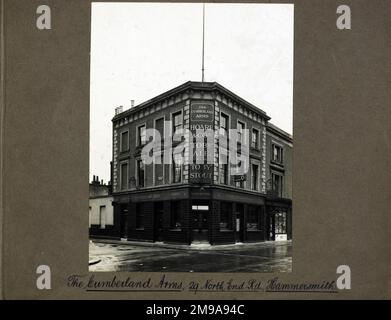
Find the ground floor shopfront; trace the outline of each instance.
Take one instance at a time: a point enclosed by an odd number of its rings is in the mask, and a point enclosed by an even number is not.
[[[289,240],[292,236],[292,219],[291,200],[285,199],[270,199],[262,195],[246,191],[217,187],[189,187],[173,188],[145,191],[137,191],[126,194],[120,194],[114,195],[114,228],[104,236],[115,238],[126,238],[126,240],[190,244],[205,243],[214,244],[226,244],[238,242],[253,242],[269,240]]]

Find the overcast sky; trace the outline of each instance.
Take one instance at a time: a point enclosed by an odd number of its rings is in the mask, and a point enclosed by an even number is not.
[[[122,105],[124,110],[130,108],[130,100],[135,100],[136,105],[187,81],[201,81],[202,25],[202,4],[134,3],[92,3],[91,58],[90,152],[90,177],[97,175],[106,182],[110,179],[109,163],[112,157],[112,119],[116,107]],[[293,68],[293,4],[206,4],[205,39],[205,81],[215,81],[266,112],[272,118],[271,122],[292,134]]]

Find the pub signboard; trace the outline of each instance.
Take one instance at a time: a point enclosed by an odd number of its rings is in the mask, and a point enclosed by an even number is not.
[[[214,152],[213,142],[214,144],[213,134],[211,139],[207,140],[207,130],[214,130],[214,105],[211,103],[206,103],[197,102],[190,105],[190,130],[192,135],[193,147],[189,171],[189,183],[206,184],[212,184],[214,168],[213,163],[207,163],[207,150]]]

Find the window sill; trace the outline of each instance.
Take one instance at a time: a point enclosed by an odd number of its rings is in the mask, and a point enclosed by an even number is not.
[[[144,231],[146,229],[144,228],[137,228],[134,230],[139,231]]]
[[[275,160],[271,160],[271,163],[274,164],[282,166],[285,164],[282,162],[280,162]]]
[[[227,233],[232,233],[233,231],[234,230],[226,229],[220,229],[220,232]]]
[[[263,231],[259,229],[257,230],[248,230],[246,231],[251,233],[252,232],[256,233],[257,232],[261,232]]]
[[[179,232],[183,230],[181,229],[178,228],[174,229],[169,229],[170,232]]]

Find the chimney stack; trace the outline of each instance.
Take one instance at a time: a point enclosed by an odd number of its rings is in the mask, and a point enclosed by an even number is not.
[[[131,108],[133,108],[135,104],[135,100],[131,100]]]
[[[118,106],[120,107],[115,108],[115,115],[117,115],[123,112],[123,106]]]

